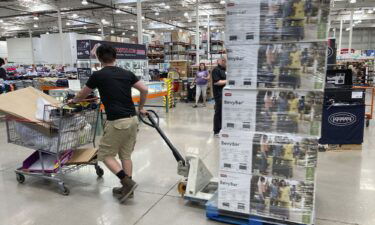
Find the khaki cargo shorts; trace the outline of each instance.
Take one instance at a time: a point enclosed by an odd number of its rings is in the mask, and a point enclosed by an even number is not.
[[[121,119],[113,121],[106,121],[105,127],[104,129],[104,133],[99,145],[98,158],[99,161],[103,161],[107,157],[116,157],[118,153],[120,160],[130,160],[132,152],[133,152],[136,141],[137,134],[138,130],[138,119],[135,115],[134,117]]]

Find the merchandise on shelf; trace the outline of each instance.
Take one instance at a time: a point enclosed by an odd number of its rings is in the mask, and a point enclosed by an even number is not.
[[[303,43],[293,43],[271,44],[255,45],[250,48],[245,48],[242,46],[231,46],[227,48],[228,56],[228,79],[229,87],[234,88],[282,88],[309,90],[322,90],[326,72],[325,65],[326,61],[327,45],[325,42],[315,42],[309,43],[305,42]]]
[[[293,41],[314,41],[321,40],[325,41],[329,11],[330,0],[283,0],[279,1],[257,0],[247,1],[249,0],[229,0],[227,4],[226,29],[226,44],[231,45],[258,44],[268,42]]]

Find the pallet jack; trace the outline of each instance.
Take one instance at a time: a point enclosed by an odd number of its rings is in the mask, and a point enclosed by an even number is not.
[[[147,110],[149,114],[145,117],[139,116],[139,119],[145,124],[153,128],[155,128],[160,135],[168,146],[177,162],[177,174],[183,177],[181,181],[178,184],[178,191],[181,196],[188,201],[204,203],[211,199],[217,191],[218,187],[218,179],[214,177],[203,162],[198,156],[194,155],[189,155],[184,158],[171,142],[163,131],[159,125],[159,116],[155,111],[151,110]]]

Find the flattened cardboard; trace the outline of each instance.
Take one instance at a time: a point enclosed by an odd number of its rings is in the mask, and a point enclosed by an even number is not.
[[[32,122],[36,123],[40,123],[42,121],[37,120],[35,116],[37,109],[37,98],[42,97],[53,105],[57,105],[60,103],[56,99],[32,87],[26,88],[0,95],[0,111],[13,116]]]
[[[82,148],[84,149],[80,149],[73,151],[73,154],[69,161],[65,164],[67,165],[71,165],[84,164],[91,162],[92,160],[96,155],[98,150],[93,148]]]

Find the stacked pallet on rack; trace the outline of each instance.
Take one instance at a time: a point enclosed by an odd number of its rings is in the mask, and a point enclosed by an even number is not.
[[[248,221],[254,216],[264,221],[274,220],[299,224],[314,224],[315,188],[315,168],[317,164],[318,141],[322,116],[323,84],[325,79],[327,49],[326,40],[326,30],[329,12],[329,0],[287,0],[279,1],[257,0],[229,0],[227,4],[226,31],[226,44],[228,55],[228,85],[223,94],[223,128],[220,141],[221,147],[218,200],[218,213],[231,214],[238,219],[238,213]]]

